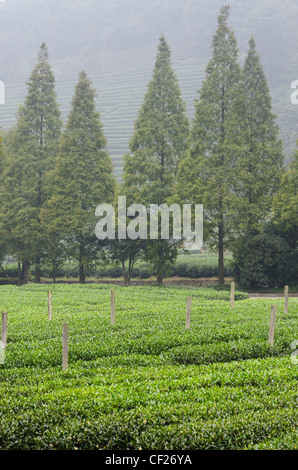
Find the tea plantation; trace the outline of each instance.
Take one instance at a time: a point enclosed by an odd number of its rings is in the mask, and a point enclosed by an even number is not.
[[[272,299],[251,300],[245,293],[236,292],[235,308],[230,307],[229,292],[212,289],[201,289],[142,287],[116,287],[116,323],[113,327],[110,322],[111,285],[52,285],[53,318],[48,321],[47,304],[47,286],[31,284],[22,287],[0,286],[0,310],[8,313],[8,333],[4,364],[0,365],[0,449],[52,450],[139,450],[213,450],[296,449],[298,440],[297,425],[298,366],[292,343],[298,339],[298,298],[290,298],[288,315],[283,312],[283,299],[273,300],[278,307],[274,346],[270,348],[268,336]],[[69,368],[62,372],[62,325],[65,321],[69,326]],[[186,304],[188,296],[192,296],[191,329],[185,330]]]

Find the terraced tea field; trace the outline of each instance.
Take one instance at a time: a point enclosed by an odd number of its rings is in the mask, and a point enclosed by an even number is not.
[[[250,449],[293,449],[297,447],[297,390],[298,369],[291,345],[298,337],[298,298],[289,300],[289,314],[283,314],[283,299],[274,300],[278,308],[274,347],[270,347],[268,341],[269,322],[272,300],[250,300],[245,293],[236,292],[235,308],[231,309],[228,292],[209,289],[189,289],[146,287],[116,288],[116,325],[110,325],[111,285],[51,285],[53,310],[52,321],[48,321],[47,302],[47,286],[31,284],[23,287],[5,286],[0,287],[0,309],[8,313],[8,333],[4,364],[0,365],[0,449],[79,449],[135,450]],[[69,326],[69,368],[62,372],[62,325],[65,321]],[[185,329],[186,302],[192,296],[191,329]]]
[[[135,120],[147,90],[147,86],[152,77],[156,53],[156,50],[149,48],[112,52],[104,59],[95,60],[90,62],[87,72],[97,92],[96,104],[101,116],[108,147],[114,166],[116,178],[121,178],[123,156],[128,150],[128,143],[133,133]],[[201,61],[195,60],[185,60],[184,56],[182,51],[173,51],[173,64],[181,89],[183,99],[186,103],[188,116],[192,117],[194,113],[194,100],[197,96],[197,92],[204,76],[207,59]],[[61,109],[63,119],[65,123],[71,106],[71,101],[81,68],[77,65],[61,63],[58,63],[52,65],[56,78],[56,86],[59,104]],[[0,106],[0,127],[7,129],[16,122],[16,114],[19,105],[23,103],[26,93],[26,76],[25,80],[6,84],[6,101],[5,106]]]

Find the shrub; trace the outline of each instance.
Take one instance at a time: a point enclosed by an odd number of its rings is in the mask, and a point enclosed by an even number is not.
[[[142,279],[146,279],[150,278],[151,274],[149,269],[145,267],[141,267],[139,270],[139,272],[138,277]]]
[[[119,278],[122,277],[123,274],[122,269],[120,266],[110,266],[112,267],[108,267],[106,271],[107,275],[107,277],[115,278]]]
[[[246,288],[265,287],[281,287],[285,285],[295,285],[298,280],[298,274],[297,270],[298,260],[298,250],[296,241],[296,246],[289,242],[284,234],[280,233],[272,224],[267,224],[260,232],[248,235],[238,240],[235,245],[233,252],[232,271],[235,278],[239,285]]]
[[[180,255],[177,260],[173,269],[171,275],[181,277],[195,278],[206,277],[214,277],[218,275],[218,260],[217,256],[213,255],[203,255],[198,254],[194,255]],[[226,277],[231,275],[231,268],[229,264],[229,258],[227,258],[224,269],[224,273]]]
[[[18,267],[16,263],[13,264],[5,265],[4,268],[5,275],[11,278],[17,278],[18,276]]]
[[[18,280],[16,278],[6,277],[4,278],[0,278],[0,285],[16,285],[18,284]]]

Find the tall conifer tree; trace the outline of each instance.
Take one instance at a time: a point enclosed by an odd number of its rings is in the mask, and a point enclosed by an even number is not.
[[[237,124],[237,117],[235,113],[235,102],[239,89],[241,71],[238,61],[238,51],[234,32],[228,24],[229,12],[229,6],[223,6],[218,19],[218,27],[213,39],[213,55],[206,68],[206,76],[199,93],[199,97],[195,105],[195,117],[193,123],[190,141],[190,147],[183,157],[179,169],[178,183],[175,191],[180,200],[204,205],[205,225],[210,245],[217,248],[219,255],[219,267],[218,271],[219,283],[224,284],[224,251],[229,245],[231,226],[229,220],[229,207],[231,192],[231,172],[235,162],[234,144],[232,139],[233,129]]]
[[[178,81],[172,68],[170,47],[161,35],[158,47],[158,52],[152,78],[139,113],[135,123],[135,130],[130,143],[130,153],[125,156],[123,194],[127,196],[129,201],[146,205],[167,203],[172,194],[173,185],[176,179],[178,164],[183,153],[186,149],[189,130],[189,124],[185,112],[185,105],[182,99]],[[147,254],[157,272],[158,282],[161,283],[165,272],[166,264],[171,261],[175,255],[168,242],[163,240],[149,240]]]
[[[80,282],[85,283],[86,269],[87,265],[95,258],[98,248],[95,235],[95,227],[96,223],[95,212],[97,206],[103,203],[114,203],[115,180],[111,160],[106,148],[106,139],[104,135],[99,113],[96,109],[95,100],[96,93],[91,82],[83,70],[79,76],[66,126],[61,139],[61,143],[54,171],[50,175],[49,191],[52,197],[43,213],[43,223],[47,230],[47,234],[52,250],[52,257],[55,256],[54,247],[62,240],[68,256],[74,258],[79,263]]]
[[[45,250],[45,241],[40,218],[41,211],[48,198],[46,190],[48,172],[53,169],[61,132],[62,124],[60,118],[60,112],[56,101],[55,78],[49,63],[47,46],[42,44],[38,56],[38,61],[28,80],[28,89],[24,104],[19,110],[17,123],[10,133],[7,148],[7,163],[4,173],[4,182],[2,204],[8,226],[7,234],[10,238],[10,243],[15,245],[13,250],[19,261],[27,264],[30,260],[36,263],[35,274],[35,281],[40,283],[40,266]]]
[[[6,244],[9,253],[16,258],[18,265],[18,280],[19,284],[27,277],[29,266],[29,262],[32,258],[31,247],[31,238],[28,226],[30,215],[30,207],[27,199],[23,196],[24,192],[24,188],[23,181],[24,177],[25,161],[21,158],[21,154],[18,154],[19,148],[17,144],[18,140],[16,136],[16,127],[6,133],[5,140],[6,144],[3,165],[3,170],[0,188],[1,207],[0,212],[0,229],[2,242]],[[20,269],[23,262],[23,270]]]
[[[5,228],[3,225],[2,221],[1,212],[3,210],[0,206],[0,266],[2,266],[2,262],[5,254],[6,254],[6,246],[7,238],[5,235]],[[3,139],[2,132],[0,132],[0,197],[1,195],[1,187],[3,183],[4,158],[3,151]]]
[[[274,220],[280,228],[282,230],[293,240],[297,248],[298,218],[298,147],[288,167],[282,176],[281,182],[279,190],[275,196],[273,202],[273,208]],[[298,146],[298,140],[297,142],[297,148]]]
[[[261,223],[270,218],[273,196],[277,192],[280,180],[284,158],[276,117],[273,113],[270,93],[265,74],[256,48],[255,42],[252,37],[249,42],[249,50],[243,67],[241,93],[238,97],[238,126],[234,128],[235,151],[237,155],[231,184],[233,188],[233,196],[231,200],[231,213],[236,235],[241,235],[257,231]]]

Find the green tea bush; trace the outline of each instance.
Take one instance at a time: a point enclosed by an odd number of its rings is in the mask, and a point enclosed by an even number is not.
[[[177,276],[183,278],[189,278],[193,279],[203,277],[216,277],[218,274],[218,259],[216,255],[197,253],[195,254],[180,254],[170,272],[170,276]],[[98,262],[86,267],[86,273],[87,277],[108,278],[121,278],[123,275],[120,263],[110,263]],[[78,271],[79,273],[78,263],[73,260],[67,260],[57,266],[56,274],[56,278],[78,278]],[[148,264],[141,260],[134,264],[133,275],[134,278],[147,279],[157,274]],[[17,278],[18,274],[17,263],[5,265],[5,273],[10,279],[14,279],[13,284]],[[49,278],[53,278],[53,273],[51,263],[42,265],[41,273],[42,277]],[[226,277],[231,276],[232,273],[230,265],[231,258],[227,256],[224,271]],[[34,264],[30,269],[31,276],[34,278],[35,270]]]
[[[212,289],[107,286],[95,284],[85,285],[52,285],[53,318],[50,323],[47,318],[47,291],[50,286],[30,284],[22,287],[0,286],[1,311],[8,311],[8,339],[4,365],[0,365],[0,450],[7,450],[193,450],[294,449],[297,444],[297,367],[291,360],[291,343],[297,338],[298,314],[298,299],[289,299],[289,314],[283,314],[283,299],[275,299],[278,309],[274,346],[268,345],[268,333],[272,299],[250,300],[245,293],[237,292],[239,299],[231,309],[228,291]],[[62,373],[61,335],[63,322],[69,323],[69,369]],[[116,325],[110,325],[110,289],[116,289]],[[186,301],[192,296],[191,329],[185,330]]]
[[[3,277],[5,278],[0,278],[0,285],[17,285],[18,283],[17,279],[14,276],[13,278],[9,277]]]
[[[212,277],[218,276],[218,260],[217,256],[213,255],[209,255],[197,254],[189,255],[180,255],[177,259],[172,271],[172,275],[189,278]],[[225,264],[224,269],[224,273],[226,277],[231,276],[231,269],[229,264],[230,260],[230,257],[228,257]]]

